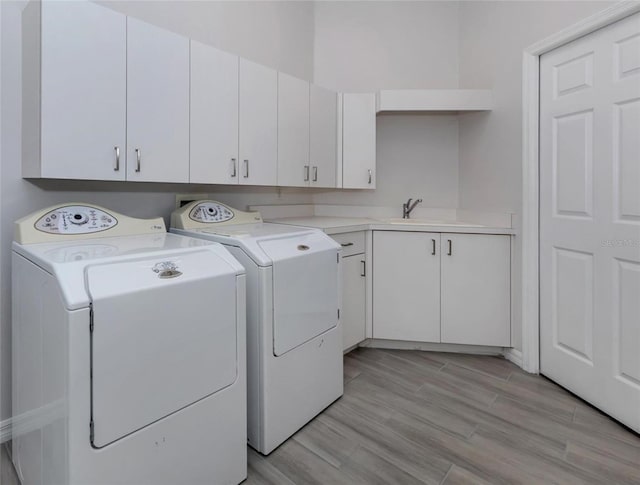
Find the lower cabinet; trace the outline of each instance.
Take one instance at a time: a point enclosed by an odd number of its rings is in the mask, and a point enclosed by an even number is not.
[[[365,231],[346,233],[330,236],[342,246],[342,270],[343,274],[342,287],[342,305],[341,320],[343,332],[343,350],[351,348],[365,340],[366,318],[366,289],[367,265],[365,255]]]
[[[377,339],[498,346],[510,346],[510,236],[497,235],[385,231],[374,231],[373,240],[373,337]]]
[[[366,271],[364,254],[358,254],[350,256],[343,257],[343,288],[342,311],[341,317],[343,330],[343,350],[350,348],[365,340],[365,291],[366,293],[365,283]]]
[[[440,234],[436,233],[375,231],[373,245],[373,338],[384,339],[435,342],[440,342]]]

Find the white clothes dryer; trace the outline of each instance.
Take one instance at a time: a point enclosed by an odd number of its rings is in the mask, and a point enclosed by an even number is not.
[[[341,303],[339,245],[320,230],[262,222],[261,214],[238,211],[216,201],[194,201],[175,211],[172,216],[171,232],[222,243],[247,270],[248,443],[262,454],[268,454],[343,394],[342,330],[339,318]]]
[[[23,484],[235,484],[246,478],[246,384],[245,270],[220,244],[166,233],[163,219],[144,220],[130,218],[100,207],[81,204],[66,204],[45,209],[17,221],[12,258],[13,317],[12,322],[13,375],[13,461]]]

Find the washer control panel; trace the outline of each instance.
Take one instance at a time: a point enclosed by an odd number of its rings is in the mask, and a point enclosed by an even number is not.
[[[207,201],[195,205],[189,213],[189,218],[195,222],[206,223],[216,223],[228,221],[234,217],[234,214],[232,210],[221,204],[211,201]]]
[[[57,208],[47,213],[41,217],[35,222],[34,227],[39,231],[50,234],[89,234],[110,229],[118,224],[116,217],[103,210],[94,207],[77,205],[70,205]]]

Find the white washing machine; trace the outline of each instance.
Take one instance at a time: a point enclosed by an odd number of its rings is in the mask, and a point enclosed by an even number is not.
[[[13,460],[23,484],[237,484],[246,478],[246,383],[245,270],[220,244],[166,233],[163,219],[135,220],[100,207],[76,204],[48,208],[17,221],[12,258],[13,310]]]
[[[247,270],[248,441],[250,445],[263,454],[268,454],[343,394],[342,331],[339,318],[340,306],[340,268],[339,245],[320,230],[267,223],[263,223],[260,214],[239,211],[214,201],[195,201],[175,211],[172,216],[172,232],[222,243]]]

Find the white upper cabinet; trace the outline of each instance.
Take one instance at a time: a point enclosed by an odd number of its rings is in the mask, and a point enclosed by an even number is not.
[[[189,182],[194,183],[225,184],[237,184],[239,179],[238,146],[239,58],[216,49],[210,46],[191,40],[190,142],[190,171]]]
[[[250,185],[268,185],[275,186],[277,182],[277,144],[278,86],[277,71],[268,68],[244,59],[240,59],[239,92],[239,134],[240,150],[239,183]]]
[[[375,188],[376,148],[376,97],[374,93],[343,93],[342,98],[342,188],[371,189]]]
[[[189,39],[130,17],[127,20],[127,180],[163,182],[189,182]]]
[[[23,93],[24,97],[23,123],[24,149],[23,176],[74,179],[125,180],[126,107],[126,16],[89,2],[32,2],[25,8]]]
[[[338,116],[337,109],[337,93],[311,84],[310,89],[310,155],[309,159],[310,169],[310,185],[316,187],[336,187],[337,151]]]
[[[283,73],[278,73],[278,113],[277,117],[278,133],[278,186],[308,186],[310,181],[309,146],[309,125],[310,121],[309,102],[309,83]]]

